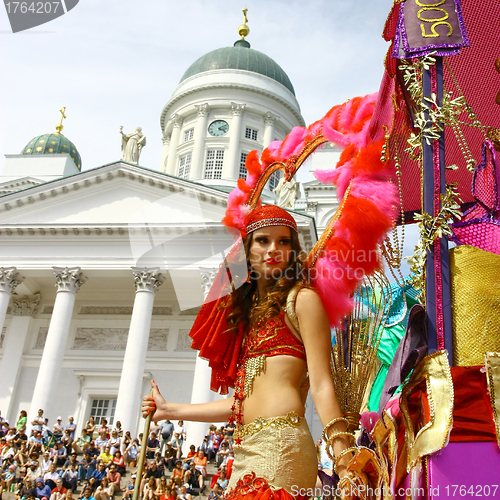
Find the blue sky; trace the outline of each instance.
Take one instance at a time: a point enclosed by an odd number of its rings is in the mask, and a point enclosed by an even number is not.
[[[55,130],[61,106],[66,106],[67,118],[63,132],[77,147],[81,155],[84,171],[121,158],[119,125],[128,133],[140,125],[148,140],[139,163],[149,168],[158,169],[161,153],[160,113],[188,66],[202,55],[217,48],[232,45],[238,37],[237,30],[242,21],[241,9],[247,6],[250,31],[248,39],[253,48],[269,55],[287,72],[294,86],[306,123],[319,119],[330,107],[356,95],[363,95],[379,89],[387,43],[380,38],[383,26],[393,0],[314,0],[310,1],[250,0],[240,3],[233,0],[150,0],[141,2],[126,0],[80,0],[79,4],[64,16],[26,32],[12,34],[5,10],[0,10],[0,40],[3,66],[0,103],[1,124],[0,135],[0,154],[17,154],[35,136]]]

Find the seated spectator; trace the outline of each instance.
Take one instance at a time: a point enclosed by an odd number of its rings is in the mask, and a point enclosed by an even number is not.
[[[77,459],[77,455],[74,451],[66,461],[63,466],[63,470],[65,470],[72,464],[75,468],[76,471],[78,468],[79,463]]]
[[[95,477],[90,477],[88,481],[85,483],[84,488],[90,489],[92,496],[93,496],[98,485],[96,483]]]
[[[226,474],[224,470],[221,470],[219,479],[217,481],[217,485],[218,483],[225,492],[228,482],[228,481],[226,477]]]
[[[156,483],[156,479],[154,477],[150,477],[147,482],[144,486],[142,490],[142,500],[155,500]]]
[[[87,449],[84,455],[84,458],[79,462],[78,469],[78,481],[82,482],[89,479],[96,468],[96,461],[90,454]]]
[[[216,455],[216,463],[218,467],[225,464],[229,455],[229,450],[226,443],[222,442],[220,446],[219,450]]]
[[[78,480],[78,471],[74,463],[70,463],[69,465],[63,473],[62,476],[63,483],[66,488],[74,493],[76,492]]]
[[[136,476],[137,475],[133,474],[132,473],[130,481],[125,488],[121,489],[124,493],[122,499],[128,499],[132,497],[135,486]]]
[[[189,470],[185,472],[184,481],[187,485],[188,484],[191,491],[197,494],[204,491],[204,480],[203,476],[199,470],[197,470],[194,462],[191,462]]]
[[[62,439],[61,442],[68,452],[73,449],[72,448],[72,447],[74,440],[71,436],[70,430],[68,429],[64,429],[64,434]]]
[[[128,466],[129,467],[135,467],[137,463],[137,458],[140,452],[141,446],[139,441],[136,437],[126,449],[124,455],[124,459]]]
[[[180,493],[177,495],[177,499],[180,500],[192,500],[192,498],[191,494],[187,492],[187,488],[186,485],[183,484],[180,488]]]
[[[103,477],[100,484],[97,488],[95,492],[94,496],[96,500],[109,500],[113,495],[113,488],[110,484],[108,479],[105,475],[105,477]]]
[[[96,426],[93,415],[92,415],[86,423],[84,427],[87,431],[88,436],[89,434],[91,441],[94,437],[94,431],[96,430]]]
[[[131,431],[126,431],[122,439],[122,449],[121,451],[125,452],[125,451],[131,443],[132,442],[132,438],[130,432]]]
[[[155,500],[160,500],[162,496],[166,493],[167,485],[167,480],[166,476],[161,476],[157,485],[157,487],[154,493],[155,497]]]
[[[57,418],[57,422],[53,425],[52,432],[52,434],[57,443],[58,442],[62,439],[63,435],[64,429],[62,425],[62,419],[60,416]]]
[[[95,440],[95,446],[99,449],[101,454],[103,452],[106,446],[108,446],[109,442],[108,438],[107,437],[106,432],[103,431],[99,433],[99,437]]]
[[[223,493],[224,493],[220,485],[221,484],[216,483],[212,489],[208,497],[208,500],[223,500]]]
[[[109,430],[108,423],[106,419],[102,419],[100,424],[97,427],[97,433],[99,434],[104,433],[107,439],[109,439],[110,435],[109,434]]]
[[[172,447],[172,443],[170,441],[168,444],[167,442],[167,447],[164,455],[166,462],[166,466],[169,471],[172,472],[176,461],[176,450]]]
[[[188,470],[190,464],[197,455],[196,449],[195,445],[190,445],[190,450],[187,455],[185,459],[183,461],[183,469]]]
[[[171,479],[174,484],[178,487],[180,487],[183,482],[184,474],[185,471],[182,468],[182,462],[181,460],[177,460],[174,468],[172,474]]]
[[[7,428],[7,431],[5,435],[4,436],[6,440],[7,443],[15,439],[15,428]]]
[[[92,493],[93,493],[91,488],[89,487],[85,487],[82,492],[83,496],[82,498],[86,500],[97,500],[93,497]]]
[[[25,430],[24,426],[22,428],[18,430],[15,436],[14,440],[15,446],[19,449],[20,449],[23,442],[26,446],[27,449],[28,447],[28,437],[25,431]]]
[[[102,451],[97,460],[104,463],[107,468],[112,462],[113,460],[113,455],[111,455],[109,446],[105,446],[103,453]]]
[[[116,451],[120,451],[121,447],[121,439],[118,435],[118,434],[117,430],[113,429],[111,433],[111,436],[108,442],[108,446],[110,446],[110,452],[113,456]]]
[[[122,488],[123,494],[122,500],[123,499],[128,498],[132,498],[133,493],[134,495],[135,482],[135,478],[138,477],[134,474],[133,473],[130,477],[130,481],[129,482],[125,488]]]
[[[153,431],[147,441],[147,448],[146,457],[149,459],[154,459],[156,452],[160,450],[160,443],[158,439],[157,440],[157,436]]]
[[[29,464],[29,468],[28,468],[26,473],[26,477],[30,479],[34,485],[35,480],[42,475],[41,467],[39,466],[38,461],[34,460]],[[54,468],[55,470],[55,465]]]
[[[19,471],[19,476],[15,477],[12,484],[13,490],[16,495],[24,484],[24,480],[26,477],[26,469],[22,467]]]
[[[126,468],[124,458],[119,450],[115,450],[117,451],[114,454],[112,463],[115,465],[116,469],[122,476],[126,474]]]
[[[22,486],[19,490],[17,494],[15,496],[16,500],[27,499],[31,497],[35,497],[36,495],[36,489],[33,482],[30,478],[26,477]]]
[[[55,448],[57,451],[56,464],[59,466],[63,466],[66,461],[68,458],[68,453],[62,442],[58,442]]]
[[[40,465],[42,473],[42,477],[49,470],[50,464],[53,461],[50,459],[50,455],[48,451],[44,451],[42,458],[40,461]]]
[[[146,466],[147,467],[142,480],[139,486],[140,486],[140,491],[142,491],[143,490],[145,485],[152,476],[157,482],[162,475],[161,471],[157,468],[157,463],[153,462]]]
[[[200,450],[197,455],[193,460],[197,470],[199,470],[203,476],[206,476],[207,471],[206,470],[207,462],[207,458],[202,450]]]
[[[13,485],[16,478],[16,466],[14,465],[9,465],[2,480],[1,479],[0,489],[0,491],[2,487],[5,491],[10,491],[11,487],[11,485]]]
[[[36,497],[40,499],[41,500],[45,498],[45,499],[49,500],[51,496],[52,492],[51,488],[47,485],[46,485],[41,477],[36,480]]]
[[[66,495],[67,489],[64,487],[62,479],[58,479],[56,482],[56,486],[53,490],[52,488],[52,493],[50,499],[51,500],[66,500]]]
[[[43,477],[45,484],[47,484],[51,489],[51,490],[55,488],[56,486],[56,482],[60,479],[60,475],[57,471],[56,469],[56,465],[53,461],[49,467],[49,471],[46,472]]]
[[[165,465],[166,461],[165,460],[161,455],[160,451],[157,451],[155,455],[155,459],[154,462],[156,463],[157,467],[157,468],[160,472],[162,476],[165,475]]]
[[[93,458],[97,458],[100,453],[100,451],[95,445],[95,441],[91,440],[89,444],[89,447],[85,451],[89,453]]]
[[[175,500],[176,498],[175,492],[171,486],[169,485],[167,485],[165,493],[161,496],[160,500]]]
[[[89,435],[88,434],[87,429],[83,428],[80,435],[78,438],[72,445],[73,450],[77,453],[80,454],[84,453],[84,452],[89,446],[91,440]]]
[[[96,488],[100,485],[101,481],[106,475],[107,474],[104,463],[100,462],[99,462],[97,466],[97,469],[92,472],[91,478],[94,478],[96,486]]]
[[[120,421],[116,421],[115,425],[112,430],[115,430],[117,433],[118,437],[123,437],[123,430],[122,425]]]
[[[44,448],[41,435],[39,431],[34,430],[33,435],[29,438],[28,445],[28,453],[33,453],[31,452],[36,451],[39,453],[43,453],[44,449]]]
[[[114,496],[116,492],[120,491],[121,474],[117,471],[115,464],[111,464],[108,471],[107,476],[109,483],[111,494],[111,496]]]

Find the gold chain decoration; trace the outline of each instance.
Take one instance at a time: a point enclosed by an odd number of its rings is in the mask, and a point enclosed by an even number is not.
[[[456,189],[456,184],[450,184],[446,186],[446,192],[444,196],[440,194],[441,202],[441,207],[438,214],[434,217],[425,212],[421,214],[416,214],[415,219],[419,220],[418,224],[419,230],[419,239],[413,255],[407,259],[415,276],[410,280],[415,289],[420,290],[419,299],[422,299],[422,292],[425,288],[425,277],[424,273],[427,251],[431,249],[436,239],[452,234],[452,230],[449,224],[454,218],[460,219],[462,214],[459,202],[462,202]]]

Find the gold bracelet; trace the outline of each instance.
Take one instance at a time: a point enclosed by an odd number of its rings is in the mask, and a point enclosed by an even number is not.
[[[355,437],[353,433],[345,431],[338,431],[331,435],[325,445],[325,450],[327,454],[333,462],[335,459],[335,453],[333,447],[333,442],[341,436],[345,436],[349,438],[349,446],[355,446]]]
[[[336,457],[330,457],[333,461],[333,468],[334,472],[338,474],[337,471],[337,467],[341,458],[347,454],[349,453],[353,453],[358,449],[355,447],[351,447],[344,450]]]
[[[325,442],[329,441],[328,440],[328,432],[330,428],[334,425],[339,422],[344,422],[346,426],[346,428],[348,427],[349,423],[347,419],[343,417],[337,417],[333,419],[330,422],[324,426],[322,437]]]

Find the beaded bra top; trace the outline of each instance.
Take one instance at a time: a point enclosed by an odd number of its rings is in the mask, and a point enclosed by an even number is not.
[[[242,402],[252,391],[254,379],[261,373],[266,371],[266,358],[281,355],[287,355],[306,360],[306,355],[304,346],[292,332],[285,322],[285,313],[284,309],[278,317],[271,319],[255,328],[250,330],[243,343],[239,358],[237,374],[234,391],[234,400],[231,413],[230,422],[237,424],[237,436],[235,440],[236,444],[241,444],[239,429],[242,423]]]

